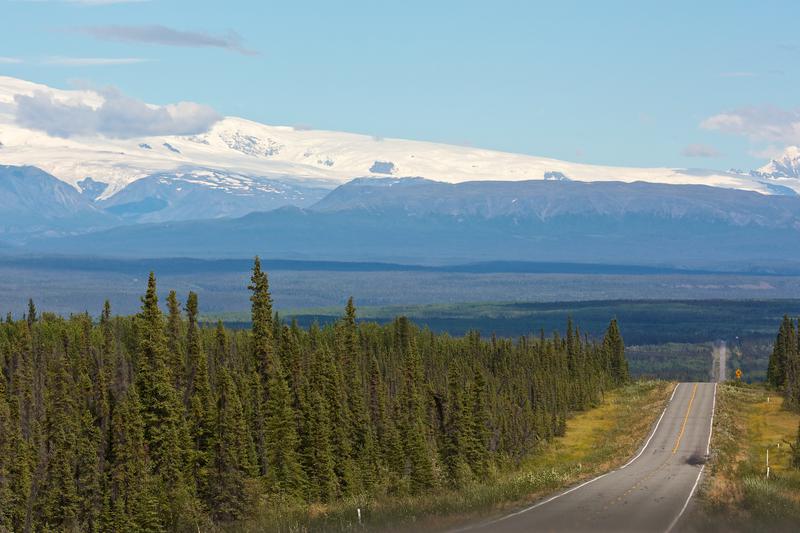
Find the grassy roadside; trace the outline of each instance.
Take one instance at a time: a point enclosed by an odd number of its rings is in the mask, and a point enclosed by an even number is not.
[[[568,421],[566,435],[544,445],[520,464],[503,472],[495,472],[491,479],[459,491],[442,490],[416,497],[355,498],[329,506],[297,507],[266,506],[256,519],[237,525],[236,531],[305,531],[310,530],[343,531],[360,529],[401,531],[411,529],[440,530],[519,506],[623,464],[638,449],[667,402],[675,384],[659,381],[640,381],[624,387],[608,395],[599,407],[572,416]],[[362,526],[357,523],[357,508],[362,511]]]
[[[795,441],[800,415],[784,410],[782,398],[760,386],[723,384],[718,387],[717,406],[712,443],[713,452],[709,473],[699,493],[701,505],[696,507],[689,521],[690,529],[706,531],[796,531],[800,520],[800,471],[790,469],[790,449],[787,443]],[[770,449],[770,480],[765,479],[766,448]]]

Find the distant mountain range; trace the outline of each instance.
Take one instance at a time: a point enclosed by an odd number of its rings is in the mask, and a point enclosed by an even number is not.
[[[268,126],[233,117],[221,118],[205,134],[124,138],[52,134],[21,126],[14,109],[20,97],[36,95],[71,106],[98,106],[104,95],[90,91],[64,91],[0,76],[0,249],[22,252],[113,255],[132,257],[248,257],[257,254],[281,258],[436,263],[492,260],[597,262],[702,267],[721,265],[738,268],[800,260],[800,149],[792,148],[763,167],[749,172],[682,169],[602,167],[464,147],[297,128]]]
[[[103,104],[109,97],[106,93],[87,90],[62,90],[0,75],[0,165],[34,165],[81,190],[80,184],[89,178],[99,199],[108,199],[136,180],[158,175],[167,180],[171,176],[193,176],[194,183],[214,189],[224,189],[223,176],[231,176],[231,191],[241,179],[282,181],[331,189],[356,177],[397,177],[420,176],[441,182],[488,181],[566,180],[587,182],[608,181],[706,185],[775,194],[798,193],[800,188],[797,172],[800,151],[792,148],[782,157],[755,172],[662,168],[613,167],[566,162],[548,158],[436,143],[384,138],[300,127],[266,125],[235,117],[225,117],[213,123],[208,131],[195,135],[138,136],[121,138],[118,131],[113,137],[70,131],[53,116],[51,125],[37,116],[38,126],[20,114],[20,103],[31,99],[46,103],[48,110],[57,109],[84,113]]]
[[[587,183],[556,181],[442,183],[420,178],[363,178],[344,184],[308,208],[288,207],[248,214],[242,217],[125,225],[68,236],[30,239],[23,248],[25,252],[108,255],[124,257],[246,257],[258,254],[268,257],[349,261],[402,261],[427,264],[496,260],[519,261],[558,261],[746,269],[751,267],[800,261],[800,198],[700,186],[639,183]]]

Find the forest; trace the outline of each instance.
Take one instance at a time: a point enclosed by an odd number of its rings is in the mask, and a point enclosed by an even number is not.
[[[785,315],[779,328],[768,364],[767,379],[769,385],[783,392],[787,406],[794,409],[800,409],[800,336],[799,332],[800,324]]]
[[[237,523],[265,503],[333,503],[357,494],[391,496],[462,487],[477,479],[486,479],[536,450],[536,445],[563,433],[568,414],[599,404],[605,393],[629,380],[624,344],[615,319],[601,339],[591,340],[569,321],[564,335],[540,332],[515,339],[482,337],[475,331],[458,338],[421,329],[402,316],[384,325],[357,321],[352,298],[337,322],[323,326],[286,323],[273,311],[268,278],[256,257],[249,282],[252,328],[234,330],[200,324],[198,295],[190,291],[182,304],[173,290],[166,299],[166,312],[160,308],[155,276],[151,272],[139,314],[116,317],[107,302],[98,320],[85,313],[65,317],[37,310],[32,300],[25,316],[16,320],[10,312],[0,326],[0,531],[196,531]]]

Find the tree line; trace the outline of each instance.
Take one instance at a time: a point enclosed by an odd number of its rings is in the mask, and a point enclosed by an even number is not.
[[[798,334],[798,324],[788,316],[784,316],[779,328],[768,365],[767,374],[767,381],[773,387],[783,392],[787,405],[795,409],[800,408],[800,338]]]
[[[767,377],[768,384],[783,393],[786,405],[791,409],[796,410],[800,409],[800,321],[796,322],[787,315],[784,315],[775,340],[768,364]],[[800,469],[800,424],[799,426],[796,441],[790,445],[792,451],[791,464],[796,469]]]
[[[385,325],[357,322],[352,298],[337,323],[305,329],[283,322],[273,311],[267,275],[256,257],[250,281],[252,325],[248,331],[200,324],[198,296],[190,291],[183,306],[173,290],[166,299],[166,314],[159,305],[155,276],[151,273],[138,315],[114,317],[107,301],[98,321],[83,313],[66,318],[37,311],[32,301],[22,320],[9,315],[0,325],[0,530],[165,531],[199,530],[245,518],[258,503],[332,503],[352,495],[383,496],[417,494],[445,487],[458,489],[474,481],[488,479],[503,467],[532,452],[538,443],[564,433],[567,414],[597,404],[605,392],[629,379],[623,341],[615,320],[600,343],[588,340],[570,321],[563,336],[538,334],[517,339],[483,338],[475,331],[459,339],[418,328],[402,316]]]

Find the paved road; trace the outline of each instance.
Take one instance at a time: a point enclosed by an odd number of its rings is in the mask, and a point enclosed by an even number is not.
[[[495,532],[504,533],[527,532],[663,532],[680,530],[680,520],[700,480],[708,450],[715,401],[716,385],[712,383],[681,383],[676,387],[671,400],[643,448],[627,465],[529,507],[503,517],[464,529],[471,532]]]

